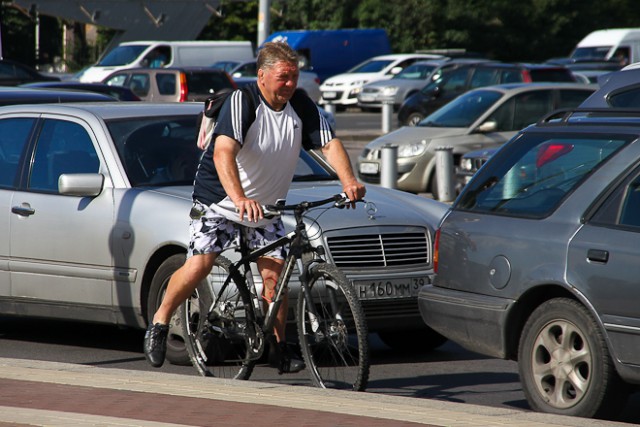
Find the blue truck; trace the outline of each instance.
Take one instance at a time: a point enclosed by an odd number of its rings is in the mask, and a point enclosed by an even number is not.
[[[292,30],[276,32],[270,35],[265,41],[285,41],[300,54],[301,62],[301,69],[306,69],[315,72],[322,81],[331,76],[342,73],[363,61],[374,56],[382,55],[391,53],[390,42],[384,29],[341,29],[337,30]]]

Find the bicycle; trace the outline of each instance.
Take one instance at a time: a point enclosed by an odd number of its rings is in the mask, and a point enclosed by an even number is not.
[[[325,261],[323,246],[312,247],[304,221],[306,211],[331,203],[336,207],[343,207],[350,202],[343,193],[323,200],[286,205],[284,201],[264,207],[265,215],[281,215],[292,211],[295,219],[295,229],[275,242],[254,250],[249,250],[241,234],[239,246],[233,249],[240,253],[240,259],[234,263],[221,254],[217,258],[208,280],[202,282],[191,297],[182,305],[182,332],[191,361],[201,375],[248,380],[254,367],[265,351],[265,345],[273,333],[273,324],[280,305],[288,289],[289,280],[297,265],[300,275],[300,292],[295,309],[298,338],[303,358],[314,385],[324,388],[335,388],[362,391],[366,388],[369,372],[369,359],[368,332],[361,304],[345,275],[334,265]],[[290,245],[282,273],[275,287],[275,297],[268,305],[265,313],[261,295],[254,282],[251,265],[261,256],[283,245]]]

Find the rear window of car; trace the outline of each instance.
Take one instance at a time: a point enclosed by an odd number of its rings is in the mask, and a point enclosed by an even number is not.
[[[211,94],[225,88],[233,89],[233,83],[222,73],[200,72],[186,73],[187,81],[187,86],[190,93],[207,94]]]
[[[631,87],[626,87],[621,90],[615,91],[608,95],[606,99],[608,104],[612,107],[619,108],[640,108],[640,85],[634,85]]]
[[[627,135],[577,135],[539,134],[525,133],[518,139],[496,153],[467,186],[456,203],[456,208],[478,212],[533,218],[542,218],[551,214],[559,205],[566,195],[575,189],[583,180],[621,148],[634,139]]]
[[[571,72],[567,69],[560,68],[556,69],[534,69],[529,70],[530,75],[533,82],[575,82],[575,78]]]

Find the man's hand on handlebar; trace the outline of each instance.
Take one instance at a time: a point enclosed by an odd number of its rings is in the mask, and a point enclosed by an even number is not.
[[[246,198],[243,198],[235,202],[237,212],[238,212],[240,220],[244,220],[245,213],[248,221],[253,222],[257,222],[264,217],[262,208],[260,204],[255,200]]]
[[[357,181],[355,181],[343,186],[343,191],[346,196],[351,200],[351,204],[347,204],[347,208],[355,208],[355,202],[363,199],[366,193],[365,185]]]

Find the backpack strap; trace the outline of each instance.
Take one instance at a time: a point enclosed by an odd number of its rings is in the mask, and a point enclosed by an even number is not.
[[[314,145],[311,135],[313,134],[320,133],[321,129],[320,116],[317,105],[305,94],[303,90],[298,88],[289,101],[295,112],[303,120],[302,146],[307,151],[318,147]]]

